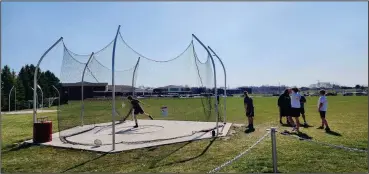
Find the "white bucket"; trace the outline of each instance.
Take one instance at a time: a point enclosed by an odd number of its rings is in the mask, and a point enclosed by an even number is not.
[[[160,108],[162,109],[161,110],[162,116],[168,116],[168,108],[165,106]]]

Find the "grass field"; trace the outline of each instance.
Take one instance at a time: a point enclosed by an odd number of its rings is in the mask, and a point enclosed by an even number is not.
[[[114,154],[108,154],[39,146],[20,147],[16,144],[32,137],[32,115],[3,115],[2,124],[2,156],[3,172],[131,172],[207,172],[232,158],[248,148],[266,133],[266,129],[272,126],[278,126],[279,130],[290,129],[279,125],[278,111],[276,105],[277,97],[255,97],[255,123],[256,131],[249,134],[244,133],[245,127],[232,127],[230,131],[235,133],[227,138],[212,140],[206,140],[135,150]],[[316,108],[317,102],[317,97],[307,97],[306,112],[308,122],[315,127],[302,128],[302,132],[312,137],[316,141],[357,148],[368,149],[368,97],[350,97],[337,96],[328,98],[329,102],[327,116],[331,129],[342,136],[328,134],[322,130],[316,129],[321,122]],[[368,172],[368,157],[366,152],[352,152],[312,143],[307,141],[302,141],[277,133],[278,169],[281,172]],[[269,136],[247,154],[221,170],[220,172],[240,172],[244,173],[259,172],[272,172],[271,143]],[[242,98],[227,98],[227,122],[246,124],[246,119],[243,112]],[[184,112],[196,106],[191,100],[179,99],[184,107],[179,112]],[[54,131],[57,131],[57,120],[56,113],[39,114],[53,119]],[[95,114],[101,112],[102,107],[94,106],[88,112]],[[75,107],[75,111],[79,110],[78,102]],[[196,119],[195,117],[181,118],[182,119]],[[160,115],[155,119],[163,119]]]

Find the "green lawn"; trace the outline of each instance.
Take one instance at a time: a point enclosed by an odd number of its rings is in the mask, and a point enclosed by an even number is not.
[[[276,105],[277,97],[255,97],[255,123],[256,131],[249,134],[244,133],[245,128],[232,127],[230,132],[236,132],[227,138],[216,139],[215,141],[207,140],[135,150],[113,154],[105,154],[76,150],[38,146],[19,147],[17,143],[32,137],[32,115],[3,115],[2,124],[2,156],[3,172],[134,172],[207,172],[232,158],[248,148],[266,133],[265,129],[278,125],[279,130],[290,129],[279,125],[278,111]],[[328,98],[329,104],[327,119],[332,130],[343,135],[339,136],[330,135],[321,130],[316,129],[320,123],[320,119],[316,109],[317,97],[307,97],[306,111],[308,122],[315,127],[302,128],[302,132],[309,135],[316,141],[351,147],[368,149],[368,101],[367,97],[350,97],[337,96]],[[357,152],[351,152],[296,139],[279,134],[277,134],[278,168],[280,172],[359,172],[368,172],[368,166],[367,153]],[[268,137],[247,154],[221,170],[220,172],[240,172],[244,173],[259,172],[271,172],[272,168],[270,136]],[[158,105],[169,105],[177,109],[169,112],[176,113],[167,119],[192,120],[200,120],[207,121],[204,115],[200,117],[195,114],[190,114],[185,117],[178,117],[202,105],[192,100],[178,99],[169,101],[159,100],[149,105],[146,110],[153,113],[156,119],[163,119],[157,110]],[[234,123],[247,123],[243,111],[242,98],[227,98],[227,121]],[[97,115],[111,114],[110,105],[91,104],[86,112],[86,118],[93,118]],[[72,113],[79,115],[79,102],[73,102],[68,106],[64,106],[64,118],[78,120]],[[45,113],[39,115],[48,117],[53,120],[54,131],[57,131],[57,120],[56,113]],[[64,124],[70,124],[66,120]]]

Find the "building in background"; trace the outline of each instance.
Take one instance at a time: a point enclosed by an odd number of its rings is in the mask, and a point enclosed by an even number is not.
[[[63,99],[72,100],[81,100],[82,96],[82,82],[78,82],[76,83],[63,83],[61,84],[62,88],[60,94],[61,95]],[[94,98],[94,96],[96,95],[96,91],[98,93],[102,93],[105,91],[107,91],[108,83],[96,83],[84,82],[84,99],[89,98]]]

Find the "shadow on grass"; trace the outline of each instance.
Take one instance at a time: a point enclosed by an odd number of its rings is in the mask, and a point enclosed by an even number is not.
[[[341,136],[343,135],[339,133],[331,130],[330,131],[326,131],[327,134],[335,136]]]
[[[103,157],[107,155],[109,153],[105,153],[97,157],[86,161],[76,165],[65,170],[59,173],[65,173],[69,171],[84,165],[88,163]]]
[[[294,133],[294,134],[303,139],[311,139],[314,138],[305,133],[301,132],[297,133]]]
[[[301,127],[307,128],[314,127],[314,126],[306,124],[302,124]]]
[[[38,146],[37,144],[25,143],[19,143],[21,144],[17,144],[9,145],[7,146],[3,149],[2,154],[5,154],[16,151],[29,148],[33,146]]]
[[[158,160],[156,160],[150,165],[149,169],[152,169],[158,167],[168,166],[170,165],[182,163],[190,161],[200,157],[206,153],[213,143],[217,138],[217,137],[213,138],[212,138],[208,145],[205,148],[201,153],[193,157],[177,161],[171,162],[161,165],[157,165],[158,163],[171,155],[188,145],[194,141],[191,141],[187,143],[170,153],[166,155],[162,158]]]

